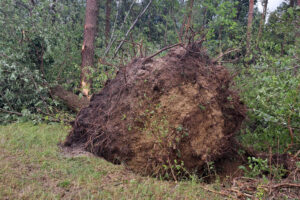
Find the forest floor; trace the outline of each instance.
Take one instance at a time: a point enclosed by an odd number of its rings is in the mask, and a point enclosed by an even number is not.
[[[192,180],[176,182],[172,181],[163,181],[158,179],[136,175],[129,171],[122,165],[114,165],[100,158],[84,152],[73,153],[66,150],[62,150],[58,144],[64,140],[70,128],[64,125],[56,124],[43,124],[35,125],[31,123],[16,123],[4,126],[0,126],[0,199],[224,199],[224,197],[208,192],[207,189],[217,190],[220,189],[220,183],[207,184],[199,183],[199,180]]]

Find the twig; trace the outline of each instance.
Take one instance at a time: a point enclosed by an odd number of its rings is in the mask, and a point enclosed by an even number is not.
[[[125,35],[123,40],[125,40],[126,39],[128,35],[131,31],[137,22],[140,17],[144,14],[152,2],[152,0],[150,0],[146,7],[144,9],[137,17],[134,22],[133,22],[128,30]],[[114,53],[114,56],[116,56],[116,54],[117,54],[119,50],[122,46],[124,42],[122,41],[116,49]]]
[[[276,188],[287,187],[299,187],[300,189],[300,184],[292,183],[280,183],[282,184],[277,184],[272,186],[272,188]]]
[[[164,51],[177,46],[181,45],[183,43],[178,43],[173,45],[172,45],[164,48],[160,50],[152,55],[145,58],[143,62],[144,63],[157,55]]]
[[[246,193],[244,193],[238,190],[234,189],[230,189],[228,190],[236,193],[237,193],[238,198],[239,197],[244,196],[251,198],[253,198],[253,196]]]
[[[238,199],[229,194],[222,192],[220,192],[207,188],[206,187],[199,184],[198,186],[204,190],[208,191],[209,192],[224,196],[226,196],[232,199]]]
[[[290,116],[289,115],[288,122],[287,126],[288,128],[291,140],[291,142],[288,146],[284,151],[285,154],[288,150],[289,150],[292,145],[293,147],[293,141],[294,137],[293,130],[291,126],[290,120]]]
[[[300,149],[294,156],[294,158],[295,158],[299,157],[297,156],[300,155]]]
[[[176,176],[175,175],[171,164],[169,159],[168,157],[168,162],[172,175],[175,182],[177,182]]]
[[[116,67],[114,65],[109,63],[104,60],[106,59],[103,59],[99,58],[98,61],[99,63],[105,65],[113,67]]]

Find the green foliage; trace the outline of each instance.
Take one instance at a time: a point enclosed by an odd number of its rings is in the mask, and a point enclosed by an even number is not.
[[[300,97],[299,92],[300,78],[300,74],[295,71],[296,62],[291,59],[294,55],[292,51],[290,56],[276,58],[273,56],[261,57],[257,64],[248,68],[242,69],[241,75],[236,79],[242,93],[242,97],[248,108],[248,119],[246,123],[246,128],[243,135],[241,137],[245,144],[250,144],[258,150],[268,151],[266,150],[271,146],[273,150],[283,152],[291,142],[290,131],[289,127],[294,130],[299,129],[300,125],[299,119],[300,117]],[[293,137],[294,146],[291,150],[299,149],[300,138],[298,134],[294,134]]]
[[[248,165],[247,167],[243,166],[238,167],[243,170],[245,172],[245,176],[252,178],[256,178],[260,176],[264,177],[265,179],[265,175],[268,174],[272,173],[272,176],[276,179],[280,179],[286,174],[286,170],[281,166],[277,167],[273,166],[275,165],[269,166],[268,159],[257,158],[253,157],[248,157]]]
[[[260,158],[250,157],[248,157],[248,164],[249,170],[245,167],[244,166],[240,166],[240,170],[241,169],[245,172],[245,176],[249,177],[254,178],[258,176],[263,175],[263,173],[269,172],[268,161],[267,159],[264,160]]]
[[[0,112],[0,121],[10,121],[15,119],[16,115],[12,115],[9,112],[17,112],[22,113],[23,117],[30,117],[31,113],[35,113],[39,110],[49,109],[48,107],[50,100],[48,96],[48,91],[46,86],[45,88],[45,82],[37,70],[32,70],[26,67],[21,67],[15,63],[9,64],[4,61],[5,60],[0,60],[0,107],[8,112]]]
[[[0,117],[0,122],[9,122],[17,117],[22,115],[23,120],[27,118],[38,120],[42,119],[40,114],[47,113],[53,113],[53,110],[61,106],[56,100],[52,100],[49,95],[49,87],[56,84],[61,84],[68,88],[72,88],[78,85],[80,72],[77,63],[80,63],[80,45],[83,31],[84,5],[83,1],[76,1],[71,4],[66,1],[60,1],[53,4],[46,0],[40,1],[21,1],[3,0],[0,4],[0,27],[0,84],[0,107],[2,110]],[[10,113],[20,113],[14,115]]]

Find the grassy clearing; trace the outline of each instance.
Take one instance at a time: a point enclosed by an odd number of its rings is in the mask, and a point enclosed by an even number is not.
[[[65,138],[69,128],[65,126],[57,124],[48,125],[46,124],[34,125],[30,123],[21,123],[4,126],[0,126],[0,199],[221,199],[221,198],[203,190],[197,181],[178,182],[180,183],[161,181],[153,178],[136,175],[128,171],[121,165],[114,165],[100,158],[84,155],[72,157],[63,154],[57,144]]]

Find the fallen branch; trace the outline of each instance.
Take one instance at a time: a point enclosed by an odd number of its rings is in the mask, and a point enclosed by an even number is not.
[[[83,97],[81,98],[75,94],[71,92],[64,89],[64,88],[60,86],[56,86],[52,88],[50,88],[52,94],[60,99],[72,110],[76,112],[78,112],[80,109],[89,105],[89,100],[87,97]]]
[[[107,66],[116,67],[114,65],[105,61],[105,59],[103,59],[99,58],[98,61],[100,64],[107,65]]]
[[[282,184],[277,184],[272,186],[272,188],[276,188],[289,187],[296,187],[300,188],[300,184],[292,183],[280,183]]]
[[[220,53],[219,56],[212,60],[212,63],[215,63],[219,61],[223,56],[228,55],[228,54],[236,51],[240,51],[240,48],[237,48],[233,49],[228,49],[227,51],[223,52]]]
[[[0,111],[11,114],[14,114],[19,116],[23,116],[23,114],[18,112],[5,110],[5,109],[0,108]]]
[[[124,41],[123,40],[125,40],[126,39],[128,35],[131,31],[137,22],[140,17],[144,14],[152,2],[152,0],[150,0],[146,7],[144,9],[137,17],[134,22],[133,22],[128,30],[125,35],[121,43],[119,45],[116,49],[114,53],[114,56],[116,56],[116,54],[117,54],[119,50],[122,46],[124,43]]]
[[[152,55],[145,58],[143,62],[144,64],[146,62],[157,55],[164,51],[177,46],[181,45],[183,43],[178,43],[167,47],[165,47]]]
[[[199,187],[204,190],[209,192],[224,196],[226,196],[232,199],[238,199],[229,194],[222,192],[220,192],[207,188],[206,187],[199,184]]]
[[[236,193],[237,193],[237,196],[240,197],[245,196],[246,197],[253,198],[253,196],[242,192],[238,190],[234,189],[230,189],[228,190]]]

